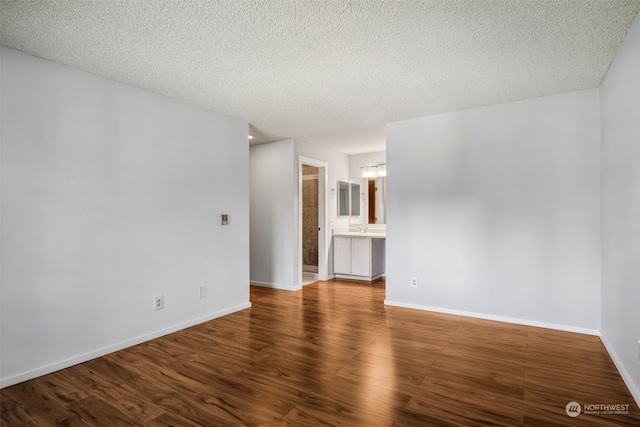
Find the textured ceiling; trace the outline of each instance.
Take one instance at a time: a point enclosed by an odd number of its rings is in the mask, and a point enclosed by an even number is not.
[[[640,5],[640,0],[408,1],[86,1],[1,1],[0,6],[0,40],[3,45],[248,121],[256,143],[292,137],[352,154],[386,149],[384,127],[387,122],[585,89],[598,87]]]

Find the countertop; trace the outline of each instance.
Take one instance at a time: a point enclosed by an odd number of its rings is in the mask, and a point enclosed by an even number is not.
[[[345,230],[336,230],[332,231],[334,236],[356,237],[377,238],[386,238],[386,230],[369,230],[365,232]]]

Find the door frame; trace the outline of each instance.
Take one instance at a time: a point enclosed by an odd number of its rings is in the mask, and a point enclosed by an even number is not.
[[[318,167],[318,225],[320,229],[318,237],[318,271],[317,276],[318,280],[323,281],[327,280],[328,270],[327,237],[328,228],[327,224],[328,220],[327,209],[328,203],[327,199],[328,169],[328,162],[300,155],[298,157],[298,228],[297,232],[298,248],[298,255],[296,265],[297,288],[302,288],[303,252],[302,229],[303,225],[302,216],[303,205],[302,200],[302,193],[303,177],[302,166],[306,165]]]

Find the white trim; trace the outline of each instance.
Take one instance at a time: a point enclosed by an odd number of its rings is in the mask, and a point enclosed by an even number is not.
[[[6,378],[0,380],[0,389],[7,387],[70,367],[130,347],[185,329],[189,327],[215,319],[251,307],[251,302],[243,304],[216,312],[203,317],[198,318],[128,340],[77,356],[49,365]]]
[[[613,347],[602,334],[599,333],[600,339],[608,353],[626,385],[635,401],[638,406],[640,406],[640,390],[636,386],[632,378],[626,370],[622,362],[617,355]]]
[[[301,286],[289,286],[278,284],[271,283],[267,282],[263,282],[251,281],[250,284],[253,285],[261,287],[265,287],[275,289],[291,291],[295,291],[301,289]]]
[[[600,336],[599,330],[544,322],[494,315],[463,311],[430,306],[426,306],[385,300],[385,305],[443,313],[489,320],[522,325],[558,330],[596,336]]]

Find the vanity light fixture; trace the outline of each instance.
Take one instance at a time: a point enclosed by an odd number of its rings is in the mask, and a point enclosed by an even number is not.
[[[362,167],[361,169],[362,175],[364,178],[373,178],[378,176],[377,166],[370,166],[366,167]]]
[[[369,178],[384,177],[387,175],[386,168],[386,164],[382,164],[375,166],[361,167],[361,173],[363,178]]]

